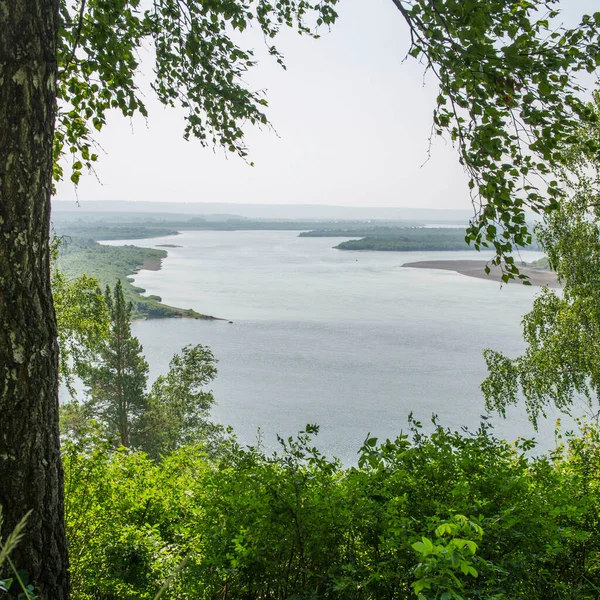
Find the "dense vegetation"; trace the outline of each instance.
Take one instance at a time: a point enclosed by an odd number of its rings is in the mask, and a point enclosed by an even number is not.
[[[159,268],[161,261],[168,255],[165,250],[142,248],[131,246],[109,246],[100,244],[91,239],[72,237],[65,237],[61,244],[57,263],[58,267],[67,277],[75,278],[85,274],[95,277],[103,289],[106,285],[113,286],[119,279],[123,285],[125,297],[133,305],[132,314],[133,318],[187,317],[194,318],[209,318],[190,309],[175,308],[161,303],[161,298],[154,296],[145,297],[140,295],[146,290],[132,285],[131,276],[141,268]]]
[[[468,249],[465,243],[465,237],[464,230],[459,228],[408,228],[394,235],[373,235],[357,240],[350,240],[337,244],[336,248],[342,250],[404,251],[447,251]]]
[[[356,240],[347,240],[334,247],[341,250],[403,251],[462,251],[470,249],[465,242],[464,230],[460,228],[405,228],[397,232],[392,229],[386,229],[381,233],[375,230],[367,237]],[[533,237],[527,246],[528,250],[536,250],[540,247]],[[353,234],[346,232],[343,237]]]
[[[367,439],[355,467],[345,468],[311,448],[311,426],[295,440],[284,440],[279,455],[267,455],[259,448],[242,448],[232,440],[224,442],[221,458],[209,460],[200,444],[183,447],[156,463],[141,452],[113,451],[91,435],[65,447],[66,509],[74,597],[82,600],[152,598],[166,584],[162,598],[298,599],[302,598],[377,599],[448,599],[545,600],[597,598],[600,585],[600,537],[597,469],[600,437],[595,427],[584,427],[581,437],[568,437],[552,454],[534,459],[527,453],[532,444],[524,439],[514,445],[495,439],[485,422],[476,433],[453,433],[438,426],[429,436],[413,421],[410,434],[382,444]]]
[[[530,420],[535,423],[549,404],[566,411],[577,402],[595,415],[600,394],[600,363],[597,350],[600,344],[600,192],[600,157],[590,148],[589,139],[598,139],[600,132],[600,93],[596,93],[594,103],[589,106],[597,117],[594,124],[582,127],[577,140],[570,147],[570,169],[578,174],[576,183],[565,177],[565,186],[571,194],[537,231],[539,240],[548,257],[548,265],[556,271],[563,286],[562,294],[546,288],[535,300],[532,309],[522,320],[523,337],[527,345],[524,353],[516,357],[509,357],[493,349],[486,350],[484,355],[490,374],[482,386],[488,406],[503,413],[507,406],[524,401]]]
[[[159,218],[150,216],[146,213],[83,213],[83,215],[66,213],[58,213],[53,219],[54,227],[58,235],[80,237],[96,240],[137,239],[173,235],[180,231],[192,230],[207,231],[273,230],[301,231],[300,236],[312,237],[347,236],[366,235],[368,231],[385,232],[401,231],[410,225],[414,227],[416,223],[389,221],[382,221],[375,227],[367,221],[333,221],[274,219],[249,219],[240,217],[223,215],[207,218],[189,215],[180,215],[166,214]]]
[[[106,328],[101,339],[93,338],[85,354],[71,353],[71,371],[63,368],[63,376],[68,385],[71,372],[80,377],[86,388],[85,399],[80,399],[75,395],[61,406],[61,431],[64,437],[73,440],[79,439],[91,428],[102,434],[105,440],[116,448],[121,447],[142,450],[155,459],[194,440],[202,439],[206,448],[215,448],[224,429],[208,421],[209,411],[214,402],[214,397],[206,387],[217,374],[216,361],[211,351],[201,345],[187,346],[172,358],[168,374],[159,376],[148,391],[148,367],[140,341],[131,334],[131,317],[132,305],[125,300],[121,283],[117,281],[112,291],[108,286],[100,300],[106,307]]]
[[[316,426],[310,426],[295,439],[282,440],[279,454],[267,454],[260,446],[241,448],[231,436],[211,437],[206,404],[202,410],[203,425],[186,439],[175,430],[174,443],[141,451],[115,447],[116,431],[111,432],[88,419],[78,432],[68,431],[65,447],[67,533],[71,550],[74,596],[81,599],[162,598],[299,599],[303,598],[457,600],[552,600],[597,598],[600,587],[600,494],[598,472],[600,461],[600,427],[597,420],[581,425],[579,433],[557,431],[557,447],[546,455],[536,457],[534,441],[521,439],[513,443],[496,439],[485,417],[477,432],[451,432],[434,423],[433,433],[425,433],[421,424],[409,419],[409,433],[381,443],[366,438],[355,466],[344,466],[311,447]],[[501,413],[523,396],[533,423],[550,403],[566,411],[582,396],[595,411],[598,398],[598,270],[600,235],[596,197],[577,187],[572,196],[538,231],[539,240],[565,286],[562,295],[545,289],[524,321],[525,354],[512,360],[492,350],[486,353],[490,375],[482,387],[491,408]],[[186,401],[182,371],[160,378],[157,408]],[[581,166],[587,170],[598,163],[595,156]],[[188,406],[200,405],[198,396]],[[185,351],[179,364],[186,364]]]

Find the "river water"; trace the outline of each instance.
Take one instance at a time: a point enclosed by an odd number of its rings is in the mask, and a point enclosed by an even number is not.
[[[172,237],[104,242],[152,247],[173,243],[160,271],[140,271],[134,284],[162,297],[164,303],[224,318],[221,322],[169,319],[134,323],[133,331],[142,343],[153,377],[166,370],[171,355],[187,344],[208,344],[219,361],[219,374],[212,386],[217,403],[213,411],[214,420],[233,427],[242,443],[253,443],[260,427],[266,447],[276,446],[275,435],[290,436],[309,423],[320,424],[317,446],[348,464],[355,462],[357,450],[368,433],[379,438],[394,437],[407,426],[408,413],[427,423],[434,412],[444,426],[476,428],[485,405],[479,387],[486,374],[482,351],[488,346],[514,356],[524,349],[519,324],[539,289],[513,284],[506,286],[445,271],[403,268],[402,263],[422,260],[484,258],[492,256],[473,252],[351,252],[332,249],[341,240],[332,238],[298,238],[297,232],[247,231],[228,232],[190,231]],[[509,410],[507,420],[493,418],[496,434],[509,439],[533,434],[522,409]],[[554,421],[553,414],[538,433],[541,449],[552,446]],[[524,252],[521,257],[529,262],[542,256],[537,252]]]

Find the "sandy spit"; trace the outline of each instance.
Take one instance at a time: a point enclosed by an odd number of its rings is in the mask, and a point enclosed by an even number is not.
[[[491,271],[489,275],[486,274],[484,269],[488,262],[483,260],[435,260],[431,261],[424,261],[405,263],[401,267],[433,269],[453,271],[466,276],[478,278],[500,283],[502,273],[500,267],[489,264]],[[520,273],[527,275],[531,284],[535,286],[547,286],[553,288],[561,287],[558,281],[556,273],[546,270],[523,266],[519,266]],[[509,283],[515,284],[519,284],[521,280],[510,280]]]

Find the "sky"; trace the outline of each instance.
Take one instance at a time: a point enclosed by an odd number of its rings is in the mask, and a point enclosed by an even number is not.
[[[238,157],[222,150],[202,147],[197,140],[183,141],[183,111],[164,107],[147,94],[148,118],[126,119],[114,113],[97,139],[102,149],[96,171],[99,178],[89,175],[83,177],[76,191],[69,180],[58,185],[56,199],[87,201],[101,200],[254,203],[269,204],[318,204],[352,206],[470,209],[467,181],[451,143],[436,136],[428,156],[430,131],[437,89],[434,77],[424,77],[422,66],[413,59],[404,60],[408,47],[408,32],[400,14],[390,0],[342,0],[338,7],[339,21],[317,41],[285,30],[275,42],[285,56],[286,72],[262,52],[262,37],[251,31],[246,42],[259,50],[260,64],[245,78],[251,89],[264,89],[269,103],[268,116],[275,130],[246,128],[252,167]],[[570,0],[565,5],[565,21],[597,8],[597,0]],[[142,61],[142,77],[152,74],[151,61]]]

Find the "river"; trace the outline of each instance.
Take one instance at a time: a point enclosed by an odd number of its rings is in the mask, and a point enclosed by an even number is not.
[[[355,462],[357,450],[367,434],[381,438],[394,437],[407,426],[408,413],[427,423],[434,412],[443,426],[476,428],[485,405],[479,387],[486,374],[482,352],[487,346],[514,355],[524,349],[519,325],[539,289],[515,284],[506,286],[445,271],[403,268],[402,263],[423,260],[485,258],[492,256],[473,252],[353,252],[333,250],[340,238],[302,238],[290,231],[189,231],[172,237],[104,242],[115,245],[130,244],[149,248],[173,243],[160,271],[140,271],[134,284],[162,297],[164,303],[224,318],[216,322],[181,319],[154,320],[135,323],[132,330],[142,343],[153,377],[166,370],[171,355],[186,344],[208,344],[219,361],[219,374],[212,387],[217,403],[213,411],[214,420],[233,427],[242,443],[253,443],[260,427],[266,447],[276,446],[275,435],[290,436],[309,423],[320,424],[317,446],[348,464]],[[509,439],[534,434],[522,409],[509,410],[507,420],[493,418],[496,434]],[[538,433],[541,450],[552,446],[554,414]],[[536,252],[524,252],[521,257],[529,262],[542,256]]]

